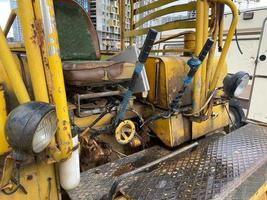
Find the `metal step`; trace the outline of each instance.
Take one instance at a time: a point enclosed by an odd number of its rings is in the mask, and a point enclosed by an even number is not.
[[[123,195],[130,199],[146,200],[165,199],[241,199],[249,199],[267,179],[267,170],[262,170],[263,166],[267,165],[267,127],[259,126],[249,124],[225,136],[212,136],[201,140],[197,148],[190,150],[164,161],[153,167],[135,175],[131,176],[124,180],[119,184],[118,189]],[[100,199],[107,194],[116,178],[121,175],[167,154],[168,151],[159,147],[155,147],[131,156],[82,173],[81,183],[76,189],[68,192],[72,199]]]

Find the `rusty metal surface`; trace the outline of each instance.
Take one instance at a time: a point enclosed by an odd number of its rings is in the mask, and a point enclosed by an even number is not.
[[[131,178],[122,184],[120,190],[123,194],[131,199],[154,199],[227,199],[232,192],[240,186],[267,161],[266,152],[267,154],[267,128],[250,124],[223,137],[204,139],[195,151],[185,153],[160,164],[156,168]]]
[[[145,171],[134,176],[128,178],[121,183],[118,188],[120,192],[130,199],[146,200],[193,199],[248,199],[263,181],[266,181],[266,172],[260,170],[267,162],[267,128],[250,124],[225,136],[213,136],[202,139],[198,147],[194,150],[183,153]],[[160,157],[168,152],[161,148],[155,147],[159,149],[149,149],[144,151],[86,172],[82,174],[81,183],[79,187],[72,191],[68,192],[72,199],[99,199],[108,192],[114,180],[118,176],[143,165]],[[258,173],[258,177],[262,176],[257,183],[251,184],[251,181],[256,181],[252,178]]]
[[[113,162],[108,163],[99,167],[86,171],[81,174],[81,180],[79,186],[75,189],[68,192],[69,197],[74,200],[96,200],[101,199],[103,195],[107,194],[113,182],[116,178],[122,174],[130,171],[142,166],[163,156],[170,152],[160,147],[154,147],[149,149],[142,151],[132,155]]]
[[[262,185],[266,183],[267,177],[267,162],[264,164],[259,168],[251,175],[238,187],[225,198],[226,199],[242,200],[246,199],[250,199],[251,196],[255,194]]]

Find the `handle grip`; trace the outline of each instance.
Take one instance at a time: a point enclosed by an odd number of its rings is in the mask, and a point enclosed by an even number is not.
[[[138,59],[140,63],[145,63],[153,46],[155,40],[157,36],[157,31],[153,29],[149,29],[148,33],[146,37],[145,41],[140,54]]]
[[[211,48],[214,42],[212,39],[207,39],[207,40],[198,57],[201,62],[204,60]]]

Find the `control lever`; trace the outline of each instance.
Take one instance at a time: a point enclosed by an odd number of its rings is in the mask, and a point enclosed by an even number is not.
[[[120,105],[118,114],[116,115],[115,122],[114,121],[116,127],[117,126],[119,122],[123,120],[129,101],[132,96],[136,82],[137,79],[139,75],[142,71],[145,63],[153,46],[155,40],[157,36],[157,31],[153,29],[149,29],[148,33],[143,46],[140,54],[139,55],[138,60],[136,64],[130,84],[128,89],[124,96],[122,103]]]
[[[192,57],[187,63],[190,68],[190,69],[188,73],[184,79],[182,89],[178,92],[176,96],[171,103],[169,107],[172,112],[178,112],[182,103],[181,100],[184,94],[186,89],[192,82],[194,76],[202,63],[210,50],[214,42],[212,39],[207,39],[207,40],[198,57]]]
[[[169,106],[169,110],[158,114],[151,117],[144,122],[141,127],[148,123],[161,118],[167,118],[172,117],[170,116],[176,112],[180,112],[179,111],[182,104],[182,98],[187,88],[192,82],[194,76],[202,63],[210,50],[214,42],[212,39],[208,39],[205,44],[200,53],[198,57],[192,57],[187,63],[190,68],[189,72],[188,73],[185,77],[184,79],[182,88],[177,94]]]

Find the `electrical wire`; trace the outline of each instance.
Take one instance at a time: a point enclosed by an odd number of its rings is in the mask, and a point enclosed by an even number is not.
[[[237,30],[235,30],[235,39],[238,49],[241,55],[242,53],[243,55],[243,53],[240,46],[237,33]]]
[[[200,108],[201,109],[193,113],[190,113],[186,114],[188,113],[183,113],[184,116],[195,116],[200,113],[207,107],[209,103],[212,99],[217,93],[218,90],[222,88],[216,88],[209,97],[205,103],[205,104]]]
[[[16,178],[12,177],[11,178],[12,184],[13,182],[16,186],[15,188],[10,191],[9,191],[6,189],[1,189],[2,192],[6,195],[11,195],[15,193],[18,189],[21,189],[23,193],[27,194],[27,192],[24,187],[20,184],[20,164],[16,164],[17,174],[16,173]]]
[[[230,115],[230,113],[226,105],[224,104],[223,104],[226,110],[227,114],[229,118],[233,128],[236,129],[236,126],[232,119]]]

